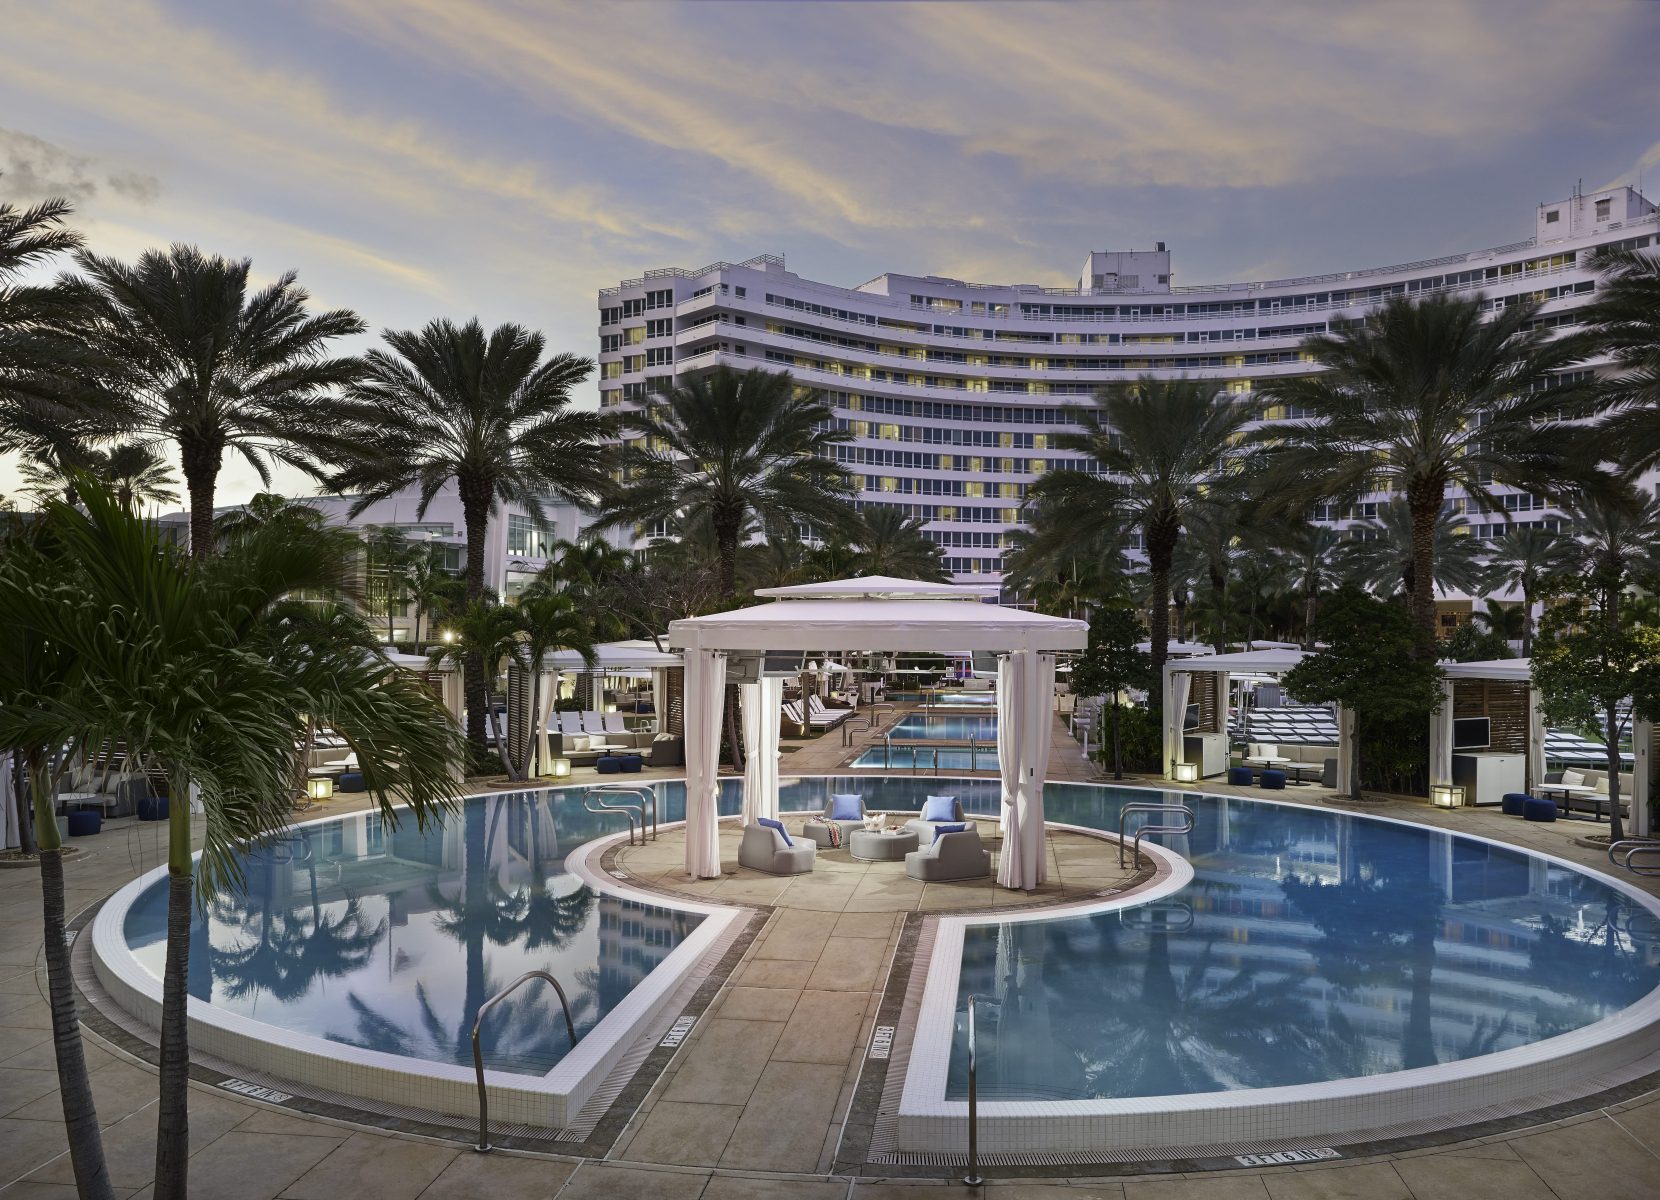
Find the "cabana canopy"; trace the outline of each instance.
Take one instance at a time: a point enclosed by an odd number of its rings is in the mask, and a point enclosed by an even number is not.
[[[641,639],[602,643],[594,647],[595,657],[593,667],[588,666],[575,650],[562,650],[550,652],[543,657],[542,665],[545,672],[579,672],[591,670],[602,673],[621,674],[646,674],[653,670],[682,666],[681,655],[657,650],[653,641]]]
[[[720,875],[716,804],[720,722],[727,656],[769,652],[916,651],[959,654],[970,651],[1006,653],[1000,667],[1000,749],[1007,746],[1015,761],[1003,761],[1006,834],[998,879],[1009,886],[1030,889],[1046,875],[1041,791],[1048,752],[1055,652],[1085,649],[1087,624],[984,603],[991,590],[879,576],[760,590],[772,603],[670,623],[668,643],[686,654],[687,872],[709,879]],[[744,704],[759,715],[750,733],[758,747],[776,746],[780,712],[765,679],[744,685]],[[776,762],[746,776],[745,816],[777,816]]]

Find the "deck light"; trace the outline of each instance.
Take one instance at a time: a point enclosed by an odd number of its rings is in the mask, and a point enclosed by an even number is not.
[[[571,759],[564,757],[554,757],[549,764],[549,776],[560,778],[569,777],[571,773]]]
[[[323,776],[324,777],[308,778],[306,785],[307,797],[313,801],[324,800],[331,798],[334,792],[334,782],[331,777]]]
[[[1174,765],[1174,777],[1177,782],[1191,783],[1199,781],[1199,764],[1190,762],[1179,762]]]
[[[1466,789],[1462,786],[1446,785],[1435,785],[1430,788],[1430,797],[1432,805],[1442,808],[1459,808],[1464,806]]]

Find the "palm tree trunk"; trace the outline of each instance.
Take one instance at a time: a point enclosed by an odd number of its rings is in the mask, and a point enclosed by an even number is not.
[[[1154,679],[1160,678],[1168,656],[1170,592],[1170,571],[1175,546],[1179,533],[1179,526],[1159,523],[1148,525],[1145,534],[1149,566],[1150,596],[1149,609],[1151,662]]]
[[[1115,781],[1123,780],[1120,726],[1120,716],[1118,694],[1116,689],[1113,696],[1112,711],[1112,736],[1114,771],[1113,777]]]
[[[91,1200],[114,1200],[81,1038],[66,933],[66,912],[62,852],[52,801],[52,788],[42,753],[35,756],[36,769],[31,771],[29,788],[42,847],[40,858],[44,945],[54,1049],[62,1108],[78,1196]]]
[[[1350,799],[1357,802],[1362,800],[1361,770],[1361,741],[1358,717],[1356,718],[1354,735],[1350,740],[1350,772],[1351,776]]]
[[[1316,594],[1312,585],[1306,589],[1304,601],[1304,650],[1312,650],[1314,646],[1313,624],[1315,619],[1316,605]]]
[[[185,477],[190,506],[190,550],[193,558],[200,559],[212,556],[216,549],[213,527],[216,480],[222,459],[223,447],[221,442],[194,435],[179,438],[182,472]]]
[[[1522,588],[1523,601],[1522,646],[1521,656],[1525,659],[1530,659],[1533,629],[1533,606],[1534,600],[1532,588],[1524,584]]]
[[[482,600],[485,595],[485,557],[490,501],[489,490],[462,478],[457,482],[461,495],[466,536],[466,561],[465,582],[467,602]],[[485,718],[488,701],[483,657],[475,652],[467,654],[463,662],[464,692],[467,711],[466,730],[468,740],[480,753],[486,749]]]
[[[1437,643],[1435,597],[1434,529],[1444,500],[1444,488],[1426,486],[1425,490],[1409,492],[1407,499],[1412,520],[1412,568],[1413,578],[1408,604],[1417,630],[1417,657],[1423,661],[1435,661]]]
[[[160,1028],[159,1094],[154,1193],[156,1200],[185,1200],[187,1193],[187,1168],[189,1151],[188,1084],[189,1060],[187,1010],[193,884],[190,842],[189,779],[176,775],[170,780],[167,927]]]

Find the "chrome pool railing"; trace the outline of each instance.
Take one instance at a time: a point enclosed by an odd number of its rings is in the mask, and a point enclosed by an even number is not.
[[[583,805],[587,811],[598,814],[611,813],[621,813],[629,822],[629,844],[634,846],[636,831],[642,847],[645,843],[644,816],[644,806],[621,804],[606,804],[603,798],[595,798],[596,789],[591,788],[583,792]]]
[[[853,734],[856,728],[855,723],[862,720],[863,724],[857,727],[857,732],[870,733],[880,728],[882,718],[879,714],[884,710],[891,714],[897,711],[894,705],[888,702],[876,702],[865,706],[863,711],[854,715],[842,723],[843,747],[850,747],[853,743]]]
[[[968,1187],[980,1187],[985,1181],[979,1173],[977,1127],[978,1116],[977,1095],[977,1061],[976,996],[972,994],[967,999],[967,1032],[968,1054],[967,1059],[968,1151],[967,1172],[962,1181]]]
[[[647,811],[649,807],[649,824],[651,832],[651,840],[656,840],[658,835],[658,798],[654,788],[641,785],[606,784],[590,786],[587,793],[602,797],[613,795],[631,795],[640,798],[641,843],[646,842],[645,832],[648,821]]]
[[[1195,821],[1193,811],[1184,804],[1135,803],[1126,805],[1120,810],[1117,830],[1119,862],[1121,868],[1126,865],[1124,859],[1124,827],[1128,815],[1134,812],[1177,812],[1182,814],[1184,823],[1180,825],[1149,825],[1140,827],[1135,834],[1132,850],[1132,862],[1139,861],[1139,843],[1143,836],[1150,834],[1184,834],[1193,831]]]
[[[1644,839],[1624,839],[1611,844],[1608,849],[1608,855],[1610,862],[1639,875],[1660,875],[1660,864],[1646,865],[1638,865],[1633,860],[1640,856],[1660,856],[1660,842]]]
[[[471,1038],[479,1101],[479,1134],[474,1150],[484,1154],[492,1149],[489,1139],[488,1102],[480,1040],[480,1032],[483,1019],[492,1008],[525,983],[539,978],[553,987],[559,999],[571,1044],[573,1048],[578,1040],[567,997],[562,987],[551,973],[541,970],[532,970],[522,975],[482,1004],[478,1010],[472,1027]]]

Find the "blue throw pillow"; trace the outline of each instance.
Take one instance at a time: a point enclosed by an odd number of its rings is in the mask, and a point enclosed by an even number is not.
[[[934,841],[937,842],[941,836],[950,833],[958,833],[966,831],[969,826],[965,823],[955,823],[951,824],[943,824],[935,826],[935,834]]]
[[[951,821],[956,820],[956,797],[951,795],[941,796],[928,795],[925,799],[921,819],[928,822]]]
[[[830,796],[831,804],[830,819],[838,821],[858,821],[864,819],[862,796],[855,794],[833,794]]]
[[[777,820],[768,818],[758,818],[757,824],[775,830],[783,839],[786,846],[793,846],[793,842],[781,822]]]

